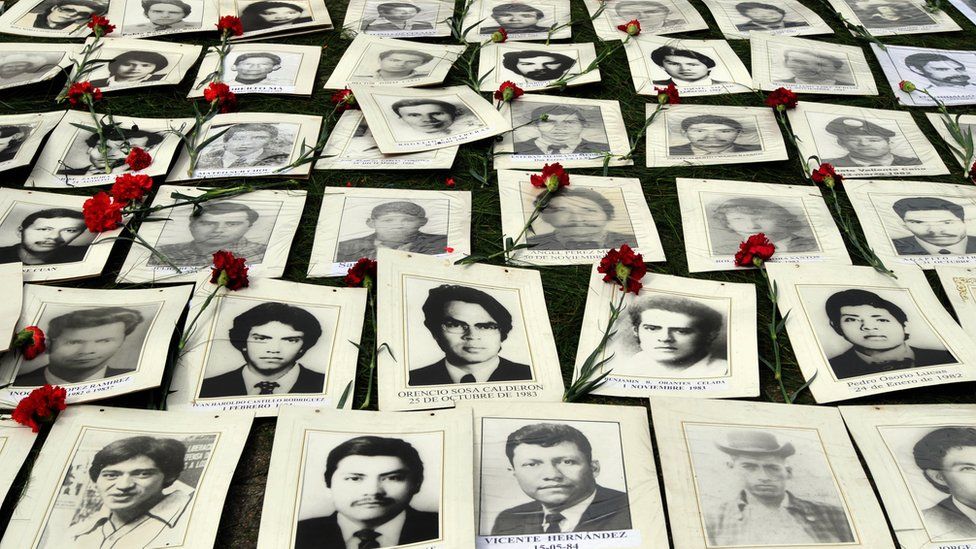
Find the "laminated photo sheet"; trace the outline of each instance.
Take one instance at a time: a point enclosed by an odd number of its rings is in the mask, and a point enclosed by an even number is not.
[[[116,126],[112,127],[108,122],[108,115],[99,115],[99,120],[104,126],[106,153],[112,173],[106,173],[104,157],[99,149],[99,135],[75,125],[92,127],[93,121],[90,113],[78,110],[68,110],[55,128],[36,161],[24,187],[66,188],[111,185],[122,173],[141,174],[153,177],[165,174],[182,139],[170,130],[192,126],[193,118],[141,118],[112,115]],[[124,161],[130,150],[136,146],[151,154],[152,162],[147,168],[133,172]]]
[[[799,263],[820,263],[836,265],[850,265],[851,261],[845,244],[819,188],[806,185],[788,185],[724,180],[710,180],[678,178],[676,182],[681,213],[683,234],[689,273],[749,269],[753,267],[736,267],[734,258],[740,244],[754,234],[762,231],[776,247],[776,252],[768,262]]]
[[[529,244],[529,248],[516,250],[512,255],[512,261],[532,265],[556,265],[589,264],[602,258],[609,249],[628,245],[643,256],[645,262],[665,262],[665,254],[639,179],[633,178],[586,176],[573,174],[572,186],[562,188],[552,196],[548,206],[543,209],[530,230],[517,244]],[[545,190],[531,185],[532,172],[499,170],[497,174],[502,218],[503,241],[519,234],[532,214],[535,204]]]
[[[395,38],[443,37],[452,35],[449,22],[454,13],[455,3],[449,0],[415,0],[408,3],[414,7],[400,6],[386,6],[387,0],[351,0],[348,5],[342,26],[343,30],[354,34],[363,33],[376,36]]]
[[[23,287],[23,281],[22,264],[18,262],[0,264],[0,287],[7,288],[9,292],[5,299],[0,302],[0,321],[2,325],[0,329],[0,351],[7,351],[10,347],[12,341],[16,334],[16,324],[20,316],[23,292],[14,290]]]
[[[0,15],[0,28],[4,34],[25,36],[59,38],[66,39],[82,39],[90,35],[92,31],[86,26],[92,15],[105,16],[109,9],[110,0],[93,0],[83,5],[71,5],[78,7],[72,11],[54,9],[55,2],[48,0],[25,0],[10,4],[5,12]]]
[[[952,5],[968,19],[972,22],[976,23],[976,0],[948,0]]]
[[[448,191],[364,188],[325,187],[309,262],[308,277],[324,277],[345,276],[360,258],[376,259],[377,249],[385,247],[421,254],[446,257],[452,254],[470,255],[471,193],[467,191]]]
[[[561,400],[564,388],[539,272],[535,270],[511,268],[481,264],[455,265],[453,258],[442,259],[381,248],[378,253],[378,336],[378,392],[380,409],[395,411],[453,407],[457,401],[478,400],[500,400],[524,402]]]
[[[86,402],[160,386],[172,341],[193,286],[183,285],[152,289],[115,289],[65,288],[28,284],[23,287],[23,305],[16,332],[28,326],[38,326],[46,335],[46,352],[31,360],[26,360],[21,352],[9,351],[0,358],[0,385],[9,385],[0,390],[0,404],[12,407],[37,387],[47,384],[62,386],[67,390],[67,404]],[[75,375],[80,381],[67,381]]]
[[[108,18],[117,24],[116,32],[122,37],[141,38],[199,32],[213,32],[219,19],[218,10],[218,0],[181,0],[182,5],[171,2],[147,3],[146,7],[140,2],[111,2]]]
[[[285,406],[335,407],[344,390],[354,382],[366,304],[366,290],[361,288],[342,288],[298,283],[264,278],[251,280],[248,287],[232,292],[221,289],[207,307],[203,305],[216,288],[209,281],[209,273],[202,273],[187,315],[198,319],[177,362],[168,403],[171,409],[191,409],[198,412],[219,411],[248,411],[258,417],[273,417]],[[262,394],[259,385],[269,382],[275,385],[273,392]]]
[[[392,86],[369,86],[354,84],[349,87],[355,96],[380,151],[385,154],[417,152],[452,147],[499,135],[511,130],[508,120],[499,113],[493,105],[466,85],[432,89],[401,88]]]
[[[503,43],[492,43],[480,49],[478,69],[482,92],[493,92],[508,80],[527,91],[531,91],[554,88],[554,83],[562,79],[572,79],[565,82],[568,87],[601,81],[601,76],[598,67],[589,73],[582,74],[596,59],[594,43],[550,44],[528,44],[517,42],[505,42]]]
[[[871,34],[877,37],[896,35],[959,31],[961,29],[944,10],[928,11],[924,0],[881,0],[875,1],[853,0],[828,0],[835,10],[853,25],[861,25]]]
[[[969,105],[976,104],[976,51],[935,49],[907,46],[888,46],[883,50],[871,43],[872,49],[882,68],[894,95],[902,105],[931,107],[936,105],[935,101],[920,91],[909,93],[901,90],[899,84],[903,81],[910,81],[920,90],[925,89],[939,100],[946,105]]]
[[[967,460],[976,449],[976,409],[973,405],[925,404],[913,405],[839,406],[847,427],[865,460],[876,485],[900,546],[927,549],[970,546],[976,542],[976,523],[959,508],[970,509],[960,499],[973,503],[964,492],[964,481],[969,473]]]
[[[4,418],[0,423],[0,459],[5,465],[0,471],[0,498],[5,498],[30,452],[37,437],[30,427],[18,424],[10,418]]]
[[[140,226],[139,235],[156,250],[155,254],[145,246],[131,246],[117,277],[119,283],[195,282],[197,272],[211,269],[214,253],[224,250],[246,259],[249,278],[275,278],[283,275],[291,245],[299,225],[307,193],[303,190],[258,190],[224,198],[205,201],[195,207],[179,195],[194,197],[206,193],[206,188],[163,185],[158,188],[151,207],[179,204],[183,205],[161,210]]]
[[[937,266],[935,269],[942,287],[946,294],[960,324],[967,333],[976,333],[976,293],[976,267]]]
[[[459,146],[417,152],[397,154],[385,154],[380,151],[361,110],[346,110],[335,123],[319,158],[315,164],[315,170],[387,170],[448,169],[452,166]]]
[[[525,549],[569,542],[588,549],[656,547],[668,547],[664,515],[651,443],[646,409],[642,406],[616,406],[556,403],[523,403],[516,407],[504,403],[472,402],[458,406],[474,412],[474,433],[475,493],[478,547],[497,547],[507,549]],[[579,465],[579,480],[560,490],[545,490],[544,482],[531,465],[539,461],[547,462],[557,456],[567,455]],[[559,533],[542,533],[539,528],[545,518],[543,504],[564,505],[577,499],[590,497],[594,498],[583,510],[579,520],[570,530],[561,528]],[[511,457],[506,452],[509,438],[524,442],[514,445]],[[561,442],[549,445],[549,437]]]
[[[649,401],[662,468],[674,546],[690,549],[738,546],[786,546],[805,549],[834,546],[880,549],[894,549],[883,514],[838,412],[835,408],[771,403],[652,397]],[[750,497],[789,498],[785,513],[797,523],[788,527],[784,522],[765,523],[752,519]],[[765,485],[750,480],[762,474],[755,469],[765,470]]]
[[[412,87],[438,85],[442,83],[455,62],[464,50],[464,46],[441,45],[373,36],[366,34],[357,34],[342,56],[325,85],[325,89],[341,89],[353,84]]]
[[[833,30],[819,15],[796,0],[779,0],[775,4],[769,3],[738,0],[703,0],[717,23],[719,29],[727,39],[748,39],[752,36],[759,35],[768,36],[773,35],[788,36],[834,34]]]
[[[945,141],[944,145],[949,148],[957,162],[964,168],[970,168],[976,160],[976,157],[967,159],[963,158],[964,151],[960,145],[955,141],[946,125],[946,121],[940,113],[926,113],[926,116],[939,135]],[[965,115],[951,114],[952,120],[958,122],[963,132],[968,132],[972,134],[976,137],[976,115]]]
[[[157,466],[140,485],[140,495],[163,498],[146,513],[138,527],[112,532],[113,540],[126,547],[210,547],[215,541],[222,507],[252,423],[251,414],[212,414],[203,421],[198,413],[87,406],[69,406],[58,418],[32,469],[32,479],[14,511],[0,549],[49,549],[90,544],[97,546],[103,541],[105,522],[113,519],[114,509],[125,510],[134,505],[135,496],[118,497],[117,481],[120,475],[136,476],[140,463],[133,460],[144,459]],[[139,452],[138,457],[123,461],[116,456]],[[161,463],[157,463],[146,452],[151,452]]]
[[[76,70],[72,69],[70,79],[75,80],[86,80],[104,92],[164,85],[178,85],[199,59],[202,46],[150,40],[107,37],[98,43],[90,60],[95,62],[92,70],[79,78]],[[95,37],[86,40],[86,46],[95,43]],[[149,71],[146,65],[152,65],[153,69]]]
[[[816,40],[786,36],[777,36],[764,33],[754,33],[750,35],[751,67],[754,85],[763,90],[773,90],[784,87],[798,93],[810,93],[836,95],[878,95],[878,90],[869,64],[862,49],[857,46],[847,46]]]
[[[294,35],[333,29],[333,25],[324,0],[289,0],[282,2],[263,0],[218,0],[219,11],[220,15],[231,14],[240,17],[244,32],[243,36],[231,37],[230,41],[243,41],[260,40],[270,37]]]
[[[188,151],[184,148],[166,178],[166,182],[241,177],[298,177],[307,178],[311,169],[311,162],[289,167],[317,142],[323,117],[307,115],[280,113],[239,113],[217,114],[201,130],[200,144],[214,136],[219,136],[200,150],[195,169],[189,174],[190,160]]]
[[[291,549],[297,547],[342,547],[344,542],[338,524],[362,514],[393,514],[397,508],[406,513],[406,520],[397,539],[385,534],[382,547],[421,549],[475,549],[472,484],[473,472],[471,410],[445,410],[412,414],[287,407],[278,416],[257,547],[261,549]],[[389,470],[385,466],[389,461],[400,465],[404,483],[411,482],[418,459],[422,468],[421,482],[414,494],[397,496],[388,492],[389,504],[375,511],[357,510],[355,505],[363,492],[362,481],[374,481]],[[381,532],[388,521],[376,526]],[[400,484],[391,479],[387,485]]]
[[[117,238],[122,232],[122,228],[99,233],[88,232],[83,216],[83,204],[90,197],[75,195],[66,195],[18,189],[2,188],[0,192],[0,263],[14,261],[23,263],[23,280],[30,282],[45,282],[93,277],[101,274]]]
[[[678,104],[669,106],[658,114],[646,132],[647,167],[718,165],[786,160],[789,156],[775,115],[769,108]],[[657,108],[657,103],[647,103],[645,116],[649,119]]]
[[[507,0],[474,0],[469,7],[461,28],[470,29],[464,37],[467,42],[482,43],[501,27],[507,32],[507,40],[516,41],[541,41],[570,39],[572,35],[570,5],[570,0],[530,0],[526,2],[511,2]],[[550,35],[549,30],[559,28]]]
[[[317,70],[322,51],[321,47],[261,43],[233,44],[224,61],[222,81],[227,84],[234,94],[273,94],[310,96],[313,90]],[[205,55],[195,78],[195,84],[188,94],[190,98],[202,97],[207,86],[216,76],[219,57],[213,49],[209,49]]]
[[[64,69],[71,66],[73,56],[79,52],[82,46],[73,44],[16,43],[12,42],[2,42],[0,46],[0,66],[4,67],[8,74],[0,75],[0,90],[44,81],[61,74]]]
[[[867,180],[845,182],[845,189],[854,209],[868,244],[887,267],[916,265],[924,269],[931,269],[940,266],[976,266],[976,189],[971,185],[956,185],[936,182]]]
[[[542,169],[545,164],[560,163],[564,168],[603,167],[609,154],[609,166],[632,166],[634,160],[621,158],[630,152],[631,147],[619,102],[615,100],[603,100],[530,94],[522,96],[516,101],[502,104],[499,113],[514,130],[503,134],[494,144],[494,168],[499,169]]]
[[[64,114],[64,110],[55,112],[19,114],[0,116],[0,139],[8,139],[4,149],[0,150],[0,172],[30,164],[45,137],[55,128]]]
[[[767,267],[770,278],[777,283],[779,290],[778,308],[782,317],[788,313],[786,328],[800,368],[817,403],[827,403],[913,388],[974,380],[976,376],[976,343],[953,319],[937,299],[922,271],[914,267],[891,267],[898,279],[877,272],[871,267],[852,266],[788,265],[769,263]]]
[[[624,34],[618,29],[618,25],[625,24],[634,19],[641,21],[642,33],[659,35],[689,32],[708,29],[708,25],[698,11],[686,0],[653,0],[653,2],[637,2],[630,0],[609,0],[605,2],[598,0],[584,0],[584,5],[592,19],[593,26],[600,40],[623,40]]]
[[[661,36],[641,35],[627,41],[625,47],[636,94],[657,96],[656,87],[664,88],[673,82],[682,97],[688,97],[749,92],[752,85],[752,79],[746,67],[725,40],[681,40]]]
[[[896,177],[908,177],[922,175],[942,175],[950,173],[938,153],[922,132],[910,112],[866,108],[802,101],[794,109],[787,111],[789,122],[795,133],[802,158],[818,157],[819,161],[832,164],[838,173],[846,178]],[[810,162],[812,168],[817,166],[815,159]]]
[[[604,384],[591,392],[597,395],[639,397],[668,394],[699,398],[754,397],[759,395],[759,374],[756,332],[756,285],[692,279],[649,272],[642,281],[644,286],[637,294],[629,293],[623,296],[624,310],[612,328],[615,333],[596,360],[607,360],[600,372],[609,372]],[[591,273],[576,359],[575,379],[590,354],[596,349],[604,334],[610,315],[610,304],[621,301],[619,284],[604,282],[595,264]]]

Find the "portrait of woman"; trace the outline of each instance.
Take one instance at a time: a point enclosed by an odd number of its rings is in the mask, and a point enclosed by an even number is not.
[[[773,242],[778,253],[801,253],[818,251],[819,247],[808,221],[785,207],[770,200],[756,197],[738,197],[721,202],[708,213],[712,250],[715,255],[733,254],[739,249],[739,244],[753,234],[762,232]]]
[[[38,12],[32,24],[33,28],[53,30],[63,30],[75,25],[82,24],[88,21],[92,15],[105,15],[109,3],[94,2],[89,0],[55,0],[51,2],[39,4],[36,9]]]
[[[244,31],[249,32],[304,23],[312,22],[312,17],[304,15],[305,11],[301,5],[295,3],[274,1],[259,1],[244,8],[241,13],[241,20]]]

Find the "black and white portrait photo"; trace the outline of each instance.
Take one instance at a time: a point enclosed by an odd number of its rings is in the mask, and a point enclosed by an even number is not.
[[[641,22],[642,33],[658,35],[692,31],[707,28],[707,24],[695,8],[685,0],[613,0],[603,3],[593,0],[588,0],[584,3],[592,19],[597,35],[604,40],[611,40],[619,38],[617,26],[636,19]]]
[[[316,47],[279,44],[236,44],[223,61],[223,80],[235,94],[255,94],[260,93],[271,94],[310,95],[314,84],[315,76],[322,49]],[[188,97],[202,97],[205,89],[218,69],[219,55],[213,51],[209,51],[201,63]]]
[[[803,91],[839,95],[877,95],[878,91],[864,52],[860,48],[791,36],[778,36],[761,33],[750,35],[752,75],[755,82],[761,89],[768,90],[784,87],[798,92]]]
[[[94,86],[106,91],[166,84],[178,84],[198,58],[202,49],[200,46],[187,45],[156,41],[117,38],[112,40],[110,44],[103,44],[98,47],[95,58],[99,61],[86,76]]]
[[[228,57],[224,69],[226,74],[232,75],[231,84],[245,88],[254,86],[294,86],[301,59],[300,55],[256,51],[252,51]],[[287,65],[288,69],[282,70]]]
[[[937,503],[922,510],[923,522],[932,539],[941,541],[954,540],[976,540],[976,481],[970,473],[970,468],[976,459],[976,426],[947,426],[930,430],[915,443],[912,453],[916,466],[930,486],[945,496]],[[909,488],[921,488],[909,484]]]
[[[920,92],[908,93],[901,90],[898,84],[904,80],[910,80],[917,88],[926,90],[939,100],[948,105],[976,104],[976,52],[970,51],[937,49],[907,46],[895,46],[889,49],[872,48],[884,71],[890,86],[901,104],[916,106],[930,106],[936,103],[928,96]]]
[[[802,199],[793,197],[718,195],[713,194],[706,197],[705,212],[711,252],[716,255],[734,254],[738,251],[740,242],[757,233],[764,233],[780,253],[810,253],[822,251],[813,232],[812,224]]]
[[[782,54],[782,62],[781,66],[784,72],[789,72],[790,76],[779,80],[787,84],[804,84],[828,86],[855,86],[855,78],[847,59],[834,53],[797,48],[799,49],[783,49]]]
[[[185,207],[171,214],[155,246],[159,254],[150,255],[149,266],[163,266],[174,264],[179,267],[206,267],[212,263],[214,253],[222,250],[232,252],[235,256],[245,258],[249,264],[258,264],[262,262],[281,207],[280,203],[259,203],[236,201],[232,198],[204,202],[195,208]],[[262,214],[267,218],[262,221]]]
[[[730,163],[784,160],[789,157],[774,115],[768,109],[735,106],[721,107],[682,104],[670,106],[654,119],[647,129],[645,139],[647,150],[646,162],[648,167],[695,165],[722,165]],[[657,105],[649,103],[646,107],[646,116],[650,118]]]
[[[403,37],[408,36],[430,36],[441,17],[445,8],[442,4],[435,2],[415,1],[403,2],[376,0],[366,0],[363,15],[360,21],[360,30],[368,34]],[[424,31],[418,35],[416,31]]]
[[[874,36],[888,36],[892,35],[958,31],[962,30],[944,10],[929,11],[923,0],[829,0],[834,9],[855,25],[861,24]]]
[[[139,84],[160,81],[166,76],[165,70],[169,67],[170,61],[163,55],[154,51],[146,51],[130,50],[114,55],[104,67],[108,74],[93,78],[90,82],[96,87],[103,88],[131,87]]]
[[[479,69],[482,91],[496,91],[504,81],[509,81],[526,90],[536,90],[560,85],[564,82],[568,87],[601,81],[599,68],[584,74],[584,68],[589,66],[595,59],[595,50],[592,45],[587,43],[565,44],[530,44],[522,42],[507,42],[498,44],[492,44],[480,50],[479,59]]]
[[[671,46],[662,46],[653,50],[650,55],[650,59],[653,63],[667,74],[667,78],[652,81],[655,86],[666,86],[673,83],[676,87],[703,86],[709,86],[715,84],[725,84],[730,82],[713,78],[711,73],[717,65],[716,56],[705,52]]]
[[[831,34],[832,30],[816,13],[795,0],[785,0],[776,2],[747,0],[709,0],[705,3],[711,12],[725,37],[731,39],[749,39],[753,33],[763,33],[768,36],[776,35],[785,36]]]
[[[637,241],[631,221],[620,216],[627,214],[622,192],[618,189],[602,189],[582,187],[565,188],[550,199],[540,214],[538,227],[526,237],[526,242],[533,250],[578,250],[619,248],[624,243],[636,249]],[[541,198],[541,194],[525,205],[527,218]],[[551,230],[545,231],[547,225]]]
[[[81,208],[46,207],[42,204],[20,202],[12,204],[0,220],[0,263],[20,262],[26,265],[53,265],[83,261],[95,236],[87,230]]]
[[[733,6],[741,17],[742,22],[735,25],[738,30],[747,32],[756,31],[763,31],[767,32],[787,29],[808,26],[807,22],[795,14],[777,5],[760,2],[738,2]]]
[[[535,81],[553,81],[558,80],[567,74],[572,67],[577,64],[577,59],[560,53],[536,50],[509,51],[502,55],[502,67],[528,80]]]
[[[170,34],[202,30],[205,6],[205,2],[198,0],[141,0],[137,2],[126,3],[124,18],[120,31],[122,35],[141,35],[145,36]]]
[[[407,49],[386,49],[378,53],[375,59],[370,62],[361,64],[353,76],[358,80],[371,80],[377,82],[385,82],[414,79],[429,76],[432,63],[435,59],[434,55],[423,51]],[[377,69],[373,70],[374,65]]]
[[[266,32],[277,32],[288,31],[297,26],[313,23],[312,13],[309,0],[289,0],[285,1],[273,0],[256,0],[258,1],[236,2],[239,11],[239,15],[245,34],[261,31]]]
[[[377,143],[361,111],[351,109],[342,113],[329,136],[322,154],[315,164],[315,170],[347,170],[356,169],[373,170],[394,168],[400,170],[410,170],[440,168],[450,168],[456,155],[458,146],[439,149],[399,154],[385,154],[380,151]]]
[[[209,136],[222,132],[219,138],[203,148],[198,159],[195,171],[248,169],[286,166],[296,145],[295,140],[300,127],[296,124],[278,123],[260,123],[242,122],[228,125],[215,125],[210,128]]]
[[[431,255],[444,254],[447,247],[446,226],[450,203],[446,200],[425,201],[431,210],[430,215],[422,205],[410,200],[373,202],[377,204],[371,208],[365,222],[366,227],[371,228],[372,232],[363,236],[342,240],[342,230],[334,261],[341,262],[354,262],[362,257],[375,258],[377,248],[389,248]],[[428,225],[432,218],[436,219],[434,225],[443,227],[440,232],[425,232],[424,227]],[[344,209],[343,216],[348,212],[351,216],[358,200],[351,198],[346,202],[348,210]]]
[[[745,92],[752,81],[747,69],[725,40],[677,40],[647,34],[638,40],[630,40],[625,46],[629,53],[628,58],[637,94],[656,96],[655,87],[666,87],[673,83],[683,96],[695,96]]]
[[[543,2],[534,1],[529,3],[516,1],[496,0],[483,0],[474,5],[480,7],[480,11],[473,11],[466,20],[473,24],[479,20],[478,33],[483,38],[489,36],[500,28],[504,28],[510,38],[516,40],[546,39],[550,29],[565,25],[551,35],[555,39],[570,38],[569,18],[569,4],[560,0],[547,0]]]
[[[406,140],[419,140],[450,136],[477,128],[482,124],[475,114],[449,96],[442,98],[431,98],[403,99],[393,102],[389,107],[390,111],[386,114],[393,122],[398,123],[398,129],[403,135]]]
[[[967,214],[967,207],[971,212],[976,206],[972,200],[958,199],[951,200],[932,196],[910,196],[898,199],[890,206],[902,224],[901,230],[911,232],[910,236],[892,238],[891,242],[897,254],[905,256],[926,255],[955,255],[976,254],[976,228],[971,214]]]
[[[0,25],[6,33],[30,36],[86,37],[89,32],[85,25],[93,15],[103,16],[108,12],[109,2],[105,0],[27,0],[9,8],[0,18]]]
[[[736,117],[713,114],[697,114],[685,117],[677,116],[669,116],[669,140],[668,155],[674,157],[723,156],[733,154],[761,151],[763,147],[759,141],[758,121],[754,116]]]
[[[434,45],[382,37],[359,33],[346,50],[324,86],[328,89],[342,89],[352,83],[391,86],[417,87],[442,83],[453,63],[463,50],[458,46]]]
[[[101,150],[102,145],[99,134],[78,128],[75,130],[73,139],[58,163],[57,176],[83,176],[108,174],[115,175],[131,171],[125,160],[132,148],[138,147],[146,151],[155,158],[155,148],[165,140],[164,131],[144,130],[135,125],[127,127],[125,125],[111,126],[105,125],[102,129],[105,136],[105,151]]]
[[[0,90],[42,81],[52,77],[56,74],[68,55],[64,49],[71,49],[71,46],[66,46],[57,51],[49,51],[42,49],[44,45],[30,44],[4,44],[0,49]]]
[[[20,152],[22,146],[35,128],[30,125],[10,125],[0,123],[0,166],[13,160],[17,157]]]
[[[603,114],[599,106],[592,107],[552,103],[517,103],[512,105],[513,126],[520,126],[519,136],[530,137],[515,137],[514,154],[522,156],[539,156],[581,154],[596,156],[609,151],[609,138],[603,123]],[[526,127],[520,123],[523,119],[530,122]]]
[[[922,164],[920,159],[908,152],[899,155],[892,151],[892,139],[900,136],[896,124],[894,129],[890,129],[891,123],[883,125],[864,118],[841,116],[828,121],[824,129],[826,133],[833,136],[837,144],[848,153],[843,156],[823,160],[837,167],[882,166],[913,166]]]

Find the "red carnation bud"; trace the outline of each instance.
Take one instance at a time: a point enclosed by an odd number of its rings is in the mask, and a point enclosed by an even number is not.
[[[510,102],[524,94],[523,90],[511,81],[504,81],[494,93],[494,99],[498,101]]]
[[[761,266],[763,262],[771,258],[775,251],[775,246],[769,240],[764,233],[758,233],[749,237],[744,241],[740,243],[740,249],[735,255],[734,261],[736,266],[743,267]]]
[[[242,36],[244,32],[241,20],[238,16],[226,15],[220,17],[216,26],[222,35]]]
[[[797,105],[798,101],[798,96],[793,92],[785,88],[780,87],[770,93],[765,100],[766,105],[779,111],[794,109]]]
[[[641,280],[648,270],[641,254],[637,254],[628,244],[622,244],[619,250],[611,248],[601,260],[597,270],[604,275],[603,281],[619,284],[625,293],[629,292],[638,293],[642,286]]]
[[[372,287],[376,280],[377,276],[377,261],[364,257],[358,260],[349,270],[343,280],[348,287],[364,287],[368,289]]]
[[[133,171],[139,171],[144,169],[152,163],[152,156],[145,150],[139,147],[132,147],[128,155],[126,156],[125,161]]]
[[[44,332],[38,326],[27,326],[15,335],[14,339],[11,345],[12,348],[16,348],[21,350],[26,360],[31,360],[42,354],[46,349]]]

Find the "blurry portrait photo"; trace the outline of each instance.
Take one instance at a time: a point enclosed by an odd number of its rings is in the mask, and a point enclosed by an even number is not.
[[[779,36],[757,33],[750,36],[752,75],[755,82],[761,89],[770,90],[782,87],[796,91],[807,91],[824,94],[847,95],[878,95],[877,88],[864,52],[859,48],[792,36]]]
[[[212,263],[214,253],[221,250],[233,252],[237,257],[245,257],[249,263],[257,264],[262,263],[281,204],[236,201],[232,198],[205,202],[199,205],[199,209],[182,208],[184,215],[168,219],[155,247],[167,261],[154,254],[149,257],[149,266],[164,266],[171,263],[179,267],[205,267]],[[270,219],[261,220],[262,214]]]
[[[710,194],[705,200],[705,215],[711,253],[715,255],[735,254],[738,250],[740,242],[757,233],[764,233],[781,253],[810,253],[822,251],[812,229],[812,223],[802,199],[791,197],[726,195]]]
[[[37,0],[33,1],[28,0],[7,11],[0,19],[0,24],[8,32],[31,36],[85,36],[84,26],[93,15],[103,16],[107,13],[109,5],[108,0]]]
[[[646,163],[648,167],[656,167],[690,165],[715,165],[783,160],[788,159],[788,152],[774,115],[770,110],[756,107],[689,105],[680,104],[671,106],[654,119],[647,129],[645,139],[647,148]],[[648,103],[646,107],[646,117],[650,117],[658,105]]]
[[[515,2],[482,0],[480,3],[481,9],[478,19],[485,19],[480,23],[478,32],[483,37],[489,36],[500,28],[504,28],[512,39],[545,39],[551,27],[552,28],[569,22],[569,4],[558,0],[548,0],[544,2]],[[554,33],[553,38],[568,38],[571,30],[567,27]]]
[[[435,26],[444,7],[440,3],[419,1],[401,2],[388,2],[380,0],[368,0],[365,4],[364,15],[360,23],[360,30],[368,34],[380,34],[394,36],[410,36],[412,31],[429,31],[425,35],[434,30]]]
[[[384,201],[372,200],[376,205],[371,208],[364,224],[374,232],[362,236],[342,240],[342,233],[340,228],[340,239],[335,258],[336,262],[354,262],[363,257],[375,258],[377,248],[390,248],[431,255],[444,253],[447,243],[446,226],[450,203],[446,200],[425,201],[431,210],[430,215],[425,208],[416,202],[407,200],[393,201]],[[429,224],[443,227],[439,232],[424,232],[423,228]],[[346,203],[347,208],[354,209],[360,201],[350,197]],[[435,223],[430,223],[433,217]]]
[[[340,116],[329,137],[322,154],[315,165],[315,169],[320,170],[364,169],[371,170],[393,168],[401,170],[410,170],[434,168],[450,169],[456,154],[458,146],[432,150],[397,154],[385,154],[380,151],[377,143],[361,111],[348,110]]]
[[[197,0],[141,0],[137,2],[127,3],[125,15],[121,31],[125,35],[150,35],[197,31],[202,29],[203,23],[204,2]]]
[[[619,248],[623,243],[637,248],[637,241],[630,219],[621,219],[620,215],[628,215],[620,189],[605,189],[578,187],[573,189],[567,188],[552,198],[539,215],[540,228],[547,225],[552,229],[548,232],[533,232],[527,236],[526,241],[534,250],[581,250]],[[541,194],[525,205],[527,217],[541,198]]]
[[[937,22],[927,13],[922,5],[911,2],[898,2],[882,0],[844,0],[853,11],[864,26],[868,28],[888,29],[902,27],[933,25]]]
[[[165,139],[165,133],[161,130],[154,130],[141,129],[137,124],[128,125],[123,124],[115,126],[107,125],[102,128],[105,138],[105,152],[101,151],[99,134],[79,128],[75,129],[73,138],[58,160],[57,176],[88,176],[110,174],[115,175],[131,171],[125,160],[132,148],[137,147],[142,148],[155,158],[157,157],[155,150]]]
[[[297,72],[301,62],[301,55],[292,53],[283,54],[266,51],[253,51],[229,56],[224,71],[232,75],[231,84],[242,87],[261,86],[294,86],[298,76]]]
[[[901,137],[898,131],[886,127],[891,123],[883,125],[866,119],[841,116],[828,121],[824,129],[826,133],[834,137],[837,144],[848,153],[843,156],[823,160],[837,167],[878,166],[913,166],[922,164],[920,159],[908,153],[899,155],[892,152],[892,139]]]
[[[669,143],[679,143],[668,147],[668,155],[673,157],[722,155],[761,151],[763,146],[758,143],[752,143],[748,141],[758,141],[758,125],[755,117],[733,117],[714,114],[700,114],[686,117],[671,116],[669,128]]]
[[[235,44],[223,61],[223,80],[235,94],[271,94],[310,95],[314,86],[315,77],[322,49],[318,47],[280,44],[242,43]],[[212,51],[208,51],[197,72],[194,84],[187,97],[202,97],[206,87],[215,76],[218,70],[219,55]]]
[[[99,61],[85,77],[95,86],[105,91],[168,84],[174,85],[179,83],[199,57],[202,47],[197,46],[157,41],[117,38],[108,43],[100,44],[94,57]]]
[[[194,172],[214,170],[224,170],[277,167],[286,166],[295,146],[295,139],[299,131],[299,125],[283,123],[243,122],[224,125],[213,125],[208,134],[213,135],[223,131],[221,136],[202,149]]]
[[[792,11],[776,5],[762,2],[739,2],[734,5],[734,9],[740,16],[740,22],[735,24],[738,30],[747,32],[756,31],[773,31],[808,26],[808,23]]]
[[[609,150],[609,140],[603,121],[603,115],[599,106],[591,107],[559,104],[517,103],[512,106],[512,117],[517,120],[526,119],[534,122],[520,129],[519,134],[528,138],[515,137],[514,155],[546,155],[583,154],[598,155]]]
[[[352,83],[374,85],[416,87],[442,83],[453,64],[462,51],[459,46],[433,45],[359,33],[346,50],[324,86],[328,89],[342,89]]]
[[[56,74],[67,56],[65,49],[61,47],[61,51],[46,51],[42,49],[43,45],[11,44],[3,44],[9,47],[0,47],[0,90],[42,81],[52,77]],[[38,51],[30,51],[36,47]],[[13,47],[20,51],[14,51]]]
[[[898,84],[904,80],[910,80],[917,88],[926,90],[939,100],[948,105],[959,105],[976,104],[976,52],[959,50],[950,50],[905,46],[896,46],[889,50],[872,49],[881,64],[891,88],[901,104],[916,106],[931,106],[936,103],[925,94],[903,92]]]

